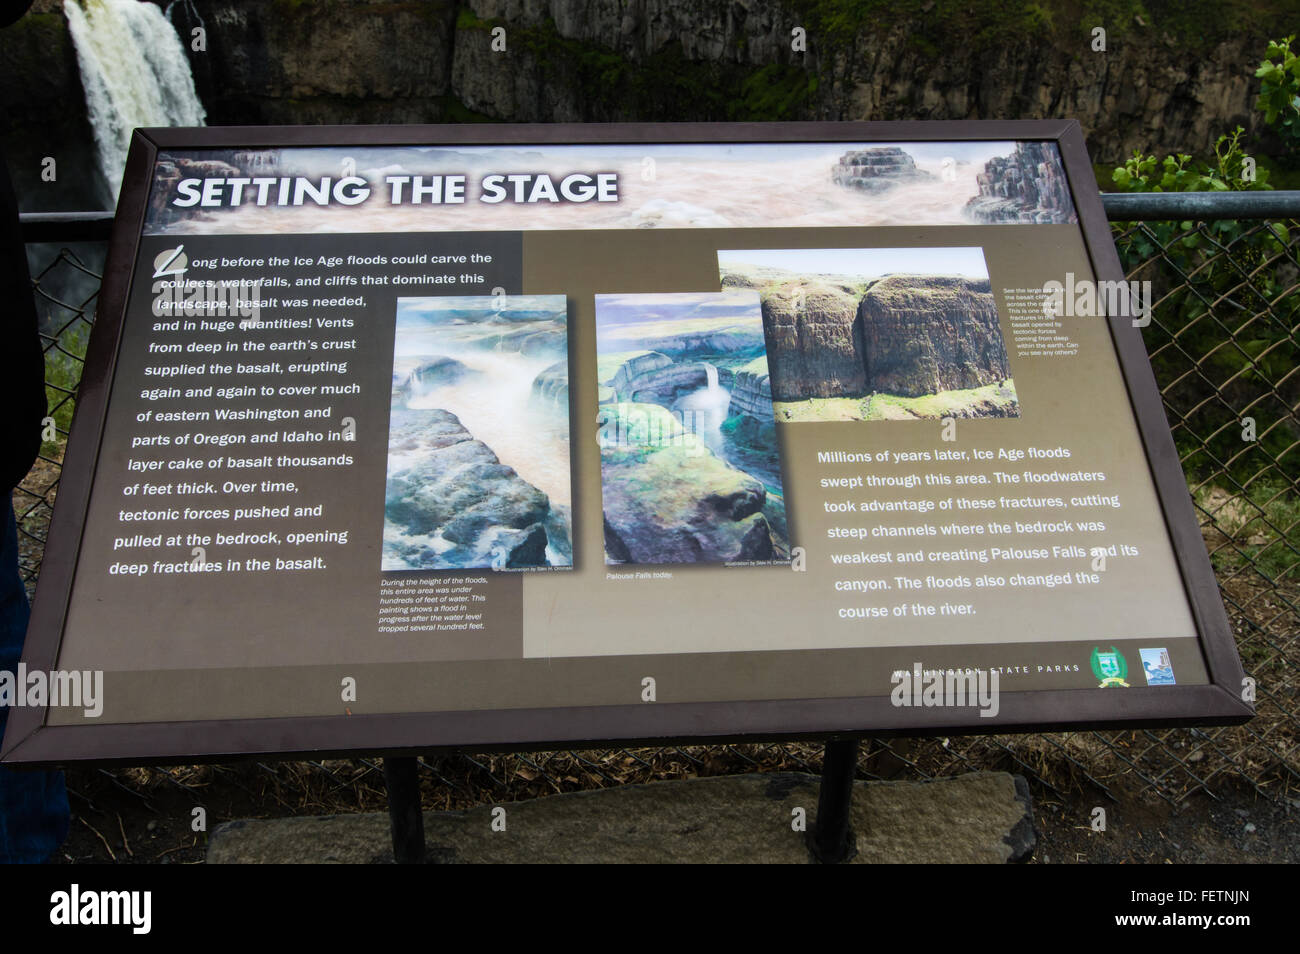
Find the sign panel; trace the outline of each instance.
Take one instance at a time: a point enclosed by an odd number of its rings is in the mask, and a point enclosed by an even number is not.
[[[1238,660],[1139,335],[1150,296],[1122,281],[1077,124],[1018,123],[177,129],[136,133],[25,662],[31,673],[78,674],[95,699],[51,698],[15,712],[4,746],[9,761],[177,759],[234,754],[573,744],[579,741],[981,731],[1032,727],[1238,721],[1249,717]]]

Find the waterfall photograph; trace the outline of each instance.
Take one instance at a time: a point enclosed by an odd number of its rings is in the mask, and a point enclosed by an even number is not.
[[[1019,417],[1019,404],[982,249],[976,247],[958,248],[722,250],[717,253],[723,286],[757,292],[767,337],[775,415],[779,422]]]
[[[197,94],[186,51],[169,17],[173,4],[164,9],[136,0],[64,0],[64,8],[82,77],[89,120],[94,132],[98,169],[110,205],[118,194],[132,130],[138,127],[205,125],[206,113]]]
[[[399,298],[393,372],[382,569],[387,570],[564,568],[572,565],[566,296]]]
[[[741,289],[718,293],[596,295],[600,443],[606,563],[771,563],[789,559],[786,507],[758,295]]]

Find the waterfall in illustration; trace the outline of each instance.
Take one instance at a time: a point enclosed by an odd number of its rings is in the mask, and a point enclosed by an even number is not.
[[[95,137],[98,167],[110,194],[110,202],[115,202],[120,186],[132,130],[137,127],[204,125],[206,115],[196,91],[184,45],[167,17],[156,5],[130,0],[64,0],[64,11],[76,52],[90,123]]]
[[[720,386],[717,366],[708,362],[700,362],[705,372],[705,386],[681,395],[673,404],[673,409],[677,411],[685,428],[701,437],[705,444],[717,453],[723,454],[723,436],[721,428],[728,415],[730,399],[730,391]]]

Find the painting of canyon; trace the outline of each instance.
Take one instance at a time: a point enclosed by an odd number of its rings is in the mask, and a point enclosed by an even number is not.
[[[778,422],[1019,417],[1019,405],[982,249],[954,248],[726,250],[717,253],[724,288],[752,290],[760,297],[776,418]]]
[[[759,298],[753,290],[735,289],[720,293],[596,295],[600,443],[606,562],[612,564],[719,563],[768,563],[789,561],[785,502]]]
[[[382,563],[383,570],[486,568],[510,569],[572,566],[567,320],[565,295],[403,298],[398,300],[393,370]]]

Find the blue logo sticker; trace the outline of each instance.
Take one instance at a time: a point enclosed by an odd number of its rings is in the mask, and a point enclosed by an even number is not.
[[[1139,649],[1144,675],[1149,686],[1162,685],[1175,685],[1176,681],[1168,651],[1163,648],[1157,649]]]

